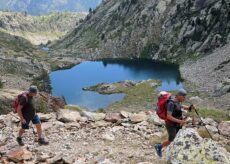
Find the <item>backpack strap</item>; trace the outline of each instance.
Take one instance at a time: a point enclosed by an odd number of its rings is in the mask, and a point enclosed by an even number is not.
[[[28,93],[27,92],[23,92],[23,93],[19,95],[19,100],[22,95],[26,100],[26,105],[28,102]]]

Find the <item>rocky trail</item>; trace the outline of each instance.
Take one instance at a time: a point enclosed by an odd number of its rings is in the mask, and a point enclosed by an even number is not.
[[[165,163],[167,158],[169,163],[175,163],[182,160],[177,152],[189,145],[185,159],[193,160],[194,155],[199,157],[196,160],[201,162],[212,161],[217,163],[230,162],[229,155],[225,149],[219,145],[229,144],[230,131],[229,127],[230,121],[223,122],[219,125],[213,119],[205,119],[203,120],[210,129],[219,129],[211,131],[218,143],[209,139],[204,139],[197,134],[196,128],[190,129],[184,129],[179,132],[183,133],[175,140],[174,144],[179,144],[172,149],[173,145],[166,150],[162,159],[157,156],[153,147],[155,137],[159,140],[165,137],[165,131],[162,125],[162,121],[157,118],[155,114],[149,116],[146,112],[132,113],[122,111],[118,113],[94,113],[85,111],[81,112],[71,111],[65,109],[54,113],[45,114],[39,113],[42,121],[42,126],[44,130],[44,134],[50,143],[48,146],[39,146],[36,141],[38,137],[34,137],[31,128],[24,136],[24,140],[26,144],[24,147],[19,147],[15,139],[17,137],[19,121],[15,115],[11,113],[0,116],[0,148],[1,162],[6,163],[77,163],[75,164],[94,163],[106,164],[115,163],[137,163],[141,164],[160,163]],[[199,151],[195,151],[194,144],[203,151],[200,156]],[[184,142],[187,136],[187,141],[183,144],[181,141],[183,138]],[[197,138],[193,141],[190,136]]]

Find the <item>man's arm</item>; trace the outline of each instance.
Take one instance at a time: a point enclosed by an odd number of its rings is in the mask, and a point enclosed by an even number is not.
[[[184,124],[186,122],[184,120],[180,120],[175,118],[175,117],[172,116],[172,112],[167,112],[167,119],[173,122],[180,124]]]
[[[24,106],[25,106],[27,102],[26,103],[26,98],[22,96],[21,96],[19,100],[19,104],[17,108],[17,111],[18,115],[20,118],[21,123],[26,123],[26,121],[22,114],[22,110]]]
[[[173,122],[183,125],[185,122],[186,121],[182,120],[176,118],[172,116],[172,112],[173,112],[175,106],[173,102],[169,102],[167,105],[167,119]]]

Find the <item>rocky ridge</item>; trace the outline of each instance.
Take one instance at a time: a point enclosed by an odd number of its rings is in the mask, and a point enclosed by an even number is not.
[[[163,129],[158,126],[163,124],[157,118],[155,114],[149,115],[144,112],[132,113],[122,111],[118,113],[93,113],[85,111],[79,112],[73,111],[69,111],[65,109],[56,113],[44,114],[39,113],[46,138],[50,141],[50,145],[46,146],[39,146],[36,142],[36,136],[33,136],[31,130],[25,134],[24,138],[26,143],[25,147],[19,147],[16,142],[18,117],[11,113],[0,116],[0,126],[1,130],[0,134],[1,142],[1,147],[0,151],[2,162],[17,162],[22,161],[25,163],[55,163],[59,162],[70,163],[138,163],[152,163],[152,161],[160,163],[165,163],[165,158],[161,159],[158,158],[153,149],[151,139],[155,137],[162,138],[163,134]],[[200,153],[188,147],[188,150],[193,150],[192,153],[188,151],[188,156],[193,154],[195,152],[204,156],[200,159],[200,162],[205,162],[206,158],[213,159],[210,161],[218,163],[225,161],[229,162],[229,154],[214,141],[207,140],[207,143],[204,139],[205,144],[210,146],[215,144],[217,149],[221,149],[221,156],[217,155],[215,150],[210,149],[207,156],[205,152]],[[211,119],[204,119],[203,121],[206,125],[214,126],[214,124],[219,128],[220,132],[212,133],[220,144],[229,144],[229,122],[222,122],[219,126]],[[191,136],[199,138],[199,141],[203,139],[194,131],[185,129],[179,132],[180,133],[174,143],[170,145],[169,150],[165,150],[168,154],[172,154],[181,148],[170,150],[174,146],[172,145],[180,142],[182,134],[189,134]],[[175,157],[170,163],[175,163],[175,161],[181,161],[180,157]],[[193,140],[185,143],[191,146],[193,145]],[[198,140],[194,140],[197,146],[199,146]],[[224,133],[221,129],[225,129]],[[188,161],[190,159],[183,159]],[[215,157],[216,154],[218,158]]]
[[[66,34],[76,27],[78,24],[80,19],[84,19],[86,15],[86,13],[72,13],[68,12],[58,13],[60,12],[55,13],[51,13],[47,15],[39,16],[33,16],[26,14],[28,13],[6,12],[1,12],[0,10],[0,30],[10,34],[22,37],[28,40],[32,43],[36,45],[42,44],[46,44],[49,40],[50,43],[51,41],[59,39]]]

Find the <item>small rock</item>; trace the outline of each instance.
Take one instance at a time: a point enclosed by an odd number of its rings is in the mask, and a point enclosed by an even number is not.
[[[115,140],[115,136],[111,133],[108,133],[108,132],[104,134],[103,133],[102,138],[106,140],[113,141]]]
[[[214,133],[218,133],[218,129],[214,126],[208,125],[204,126],[207,128],[209,132]]]
[[[116,126],[112,128],[112,132],[117,132],[115,131],[123,130],[125,128],[122,126]]]
[[[6,156],[11,160],[15,162],[19,162],[24,160],[28,160],[32,158],[32,153],[27,150],[24,148],[18,148],[14,150],[9,152]]]
[[[216,123],[212,118],[204,118],[206,119],[202,119],[202,120],[205,125],[209,125],[217,127],[218,125],[217,121]]]
[[[120,111],[120,113],[124,118],[128,118],[130,115],[130,113],[125,111]]]
[[[121,117],[120,113],[107,113],[105,119],[106,121],[110,122],[115,123],[123,118]]]
[[[107,122],[103,120],[99,121],[98,121],[92,124],[93,127],[105,127],[110,125],[112,123],[108,122]]]
[[[104,119],[105,118],[105,114],[103,113],[96,113],[84,111],[82,114],[82,116],[86,117],[87,118],[89,119],[87,120],[95,121],[99,121]]]
[[[52,118],[52,116],[53,115],[49,114],[38,113],[39,116],[42,122],[46,122]]]
[[[138,123],[146,120],[147,118],[147,116],[145,112],[139,112],[141,113],[131,115],[130,118],[131,122],[136,123]]]
[[[227,136],[230,136],[230,121],[222,121],[219,125],[218,127],[220,134]]]

